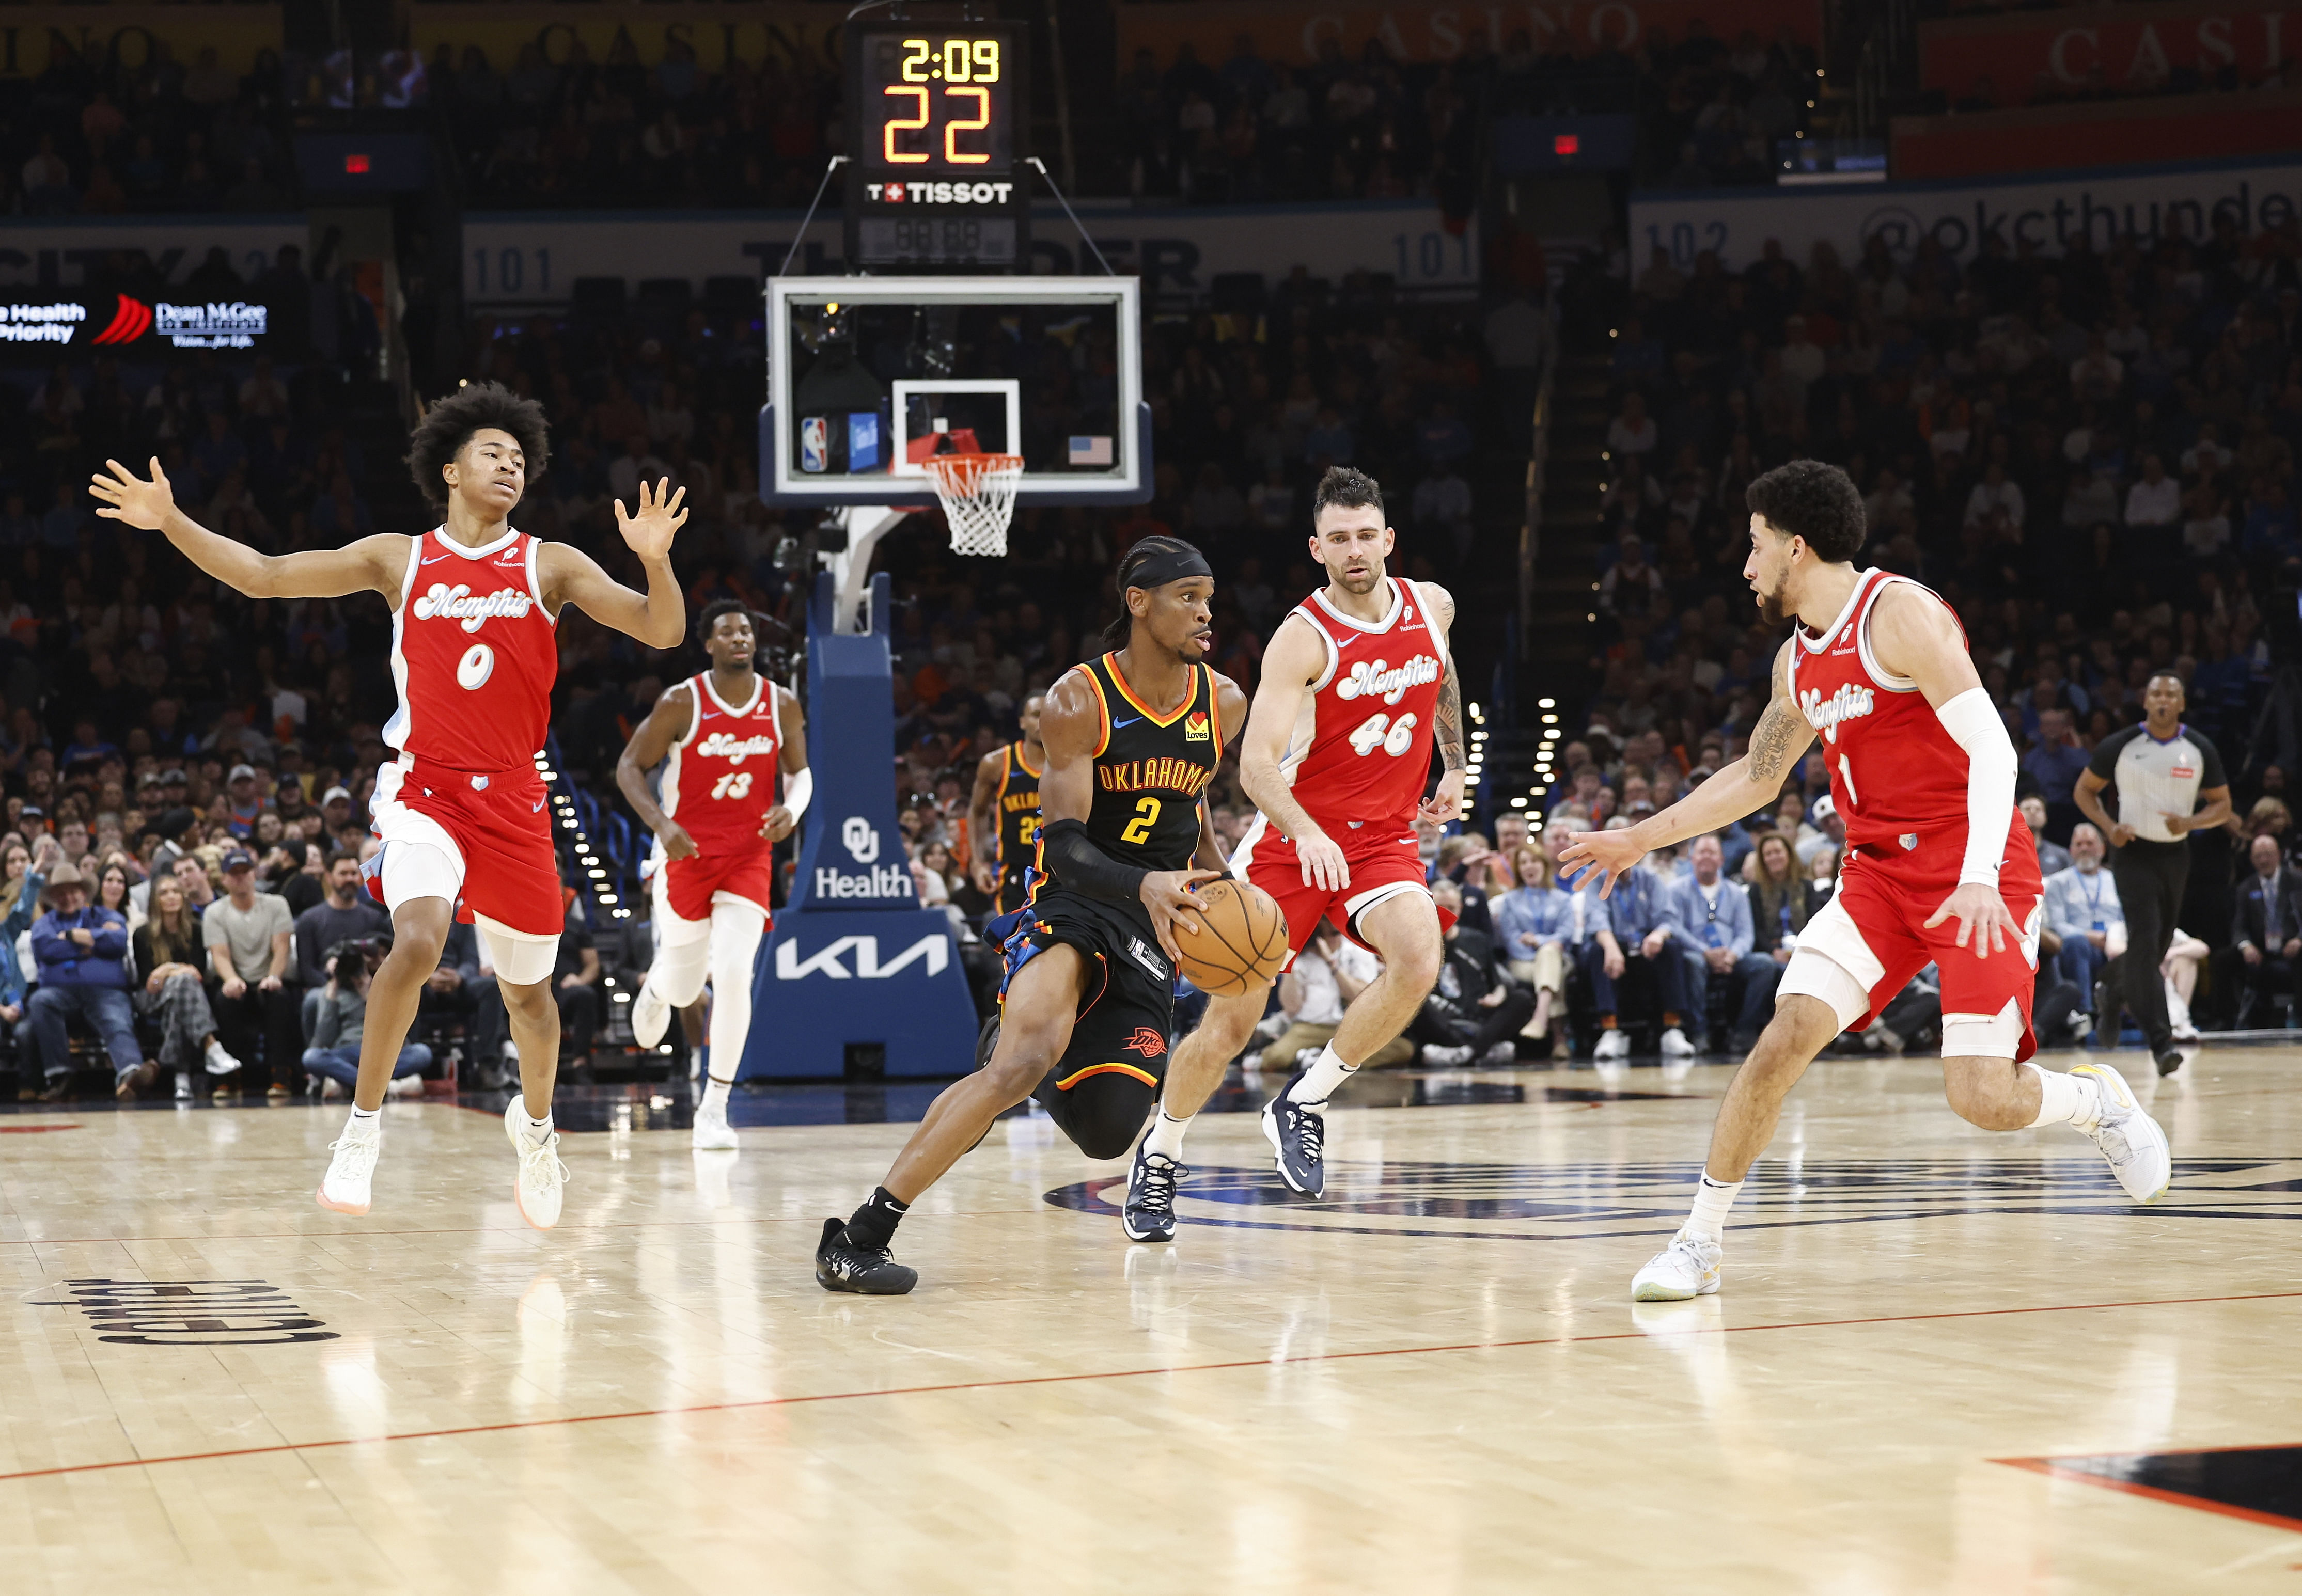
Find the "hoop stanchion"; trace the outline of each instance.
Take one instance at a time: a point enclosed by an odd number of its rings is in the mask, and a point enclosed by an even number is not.
[[[920,463],[930,477],[950,527],[951,549],[959,554],[999,557],[1006,553],[1006,536],[1024,464],[1020,455],[992,453],[957,453],[930,456]]]

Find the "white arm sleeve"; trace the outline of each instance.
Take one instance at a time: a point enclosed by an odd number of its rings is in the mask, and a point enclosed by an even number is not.
[[[2018,760],[2005,727],[1986,690],[1978,685],[1938,707],[1936,712],[1946,733],[1968,753],[1970,763],[1968,787],[1969,834],[1959,882],[1996,886],[2012,819]]]
[[[784,806],[790,810],[795,819],[803,816],[811,797],[812,788],[812,768],[805,768],[787,781],[784,795]],[[2009,785],[2010,794],[2012,791],[2010,776]]]

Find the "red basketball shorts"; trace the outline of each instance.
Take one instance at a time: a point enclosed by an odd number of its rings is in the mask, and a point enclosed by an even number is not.
[[[725,893],[754,903],[764,913],[770,912],[773,869],[772,850],[763,847],[715,854],[701,853],[663,862],[659,868],[660,900],[676,917],[688,921],[709,921],[715,894]]]
[[[1953,917],[1929,928],[1926,925],[1957,886],[1965,851],[1966,828],[1958,825],[1849,851],[1831,903],[1807,922],[1777,995],[1809,995],[1832,1004],[1847,1029],[1863,1029],[1928,962],[1936,965],[1940,978],[1945,1056],[2029,1058],[2037,1049],[2030,1024],[2043,912],[2043,884],[2028,827],[2013,814],[2003,858],[1999,891],[2021,934],[1994,953],[1979,958],[1974,945],[1958,947],[1959,921]]]
[[[1413,831],[1371,826],[1332,834],[1343,849],[1349,875],[1345,887],[1333,892],[1305,882],[1300,858],[1292,842],[1258,814],[1230,861],[1231,870],[1271,895],[1279,905],[1287,922],[1290,964],[1323,918],[1353,941],[1366,945],[1358,922],[1374,906],[1406,893],[1429,895],[1425,869]]]
[[[419,760],[388,763],[380,769],[373,804],[374,829],[383,844],[368,876],[370,894],[389,903],[385,892],[398,880],[450,899],[460,921],[487,920],[525,936],[557,939],[565,925],[565,903],[553,840],[548,792],[539,772],[530,765],[491,773],[469,773]],[[431,882],[418,867],[404,878],[391,855],[394,848],[427,845],[445,857],[451,878]]]

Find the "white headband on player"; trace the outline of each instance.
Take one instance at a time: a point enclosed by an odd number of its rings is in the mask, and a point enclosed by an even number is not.
[[[1996,886],[2012,824],[2017,771],[2016,753],[2001,716],[1984,688],[1977,685],[1937,708],[1937,718],[1949,735],[1968,753],[1970,763],[1968,784],[1969,832],[1959,882]]]

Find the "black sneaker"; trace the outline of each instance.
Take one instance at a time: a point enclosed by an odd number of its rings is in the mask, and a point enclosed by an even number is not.
[[[1290,1100],[1289,1092],[1304,1073],[1299,1068],[1290,1077],[1286,1087],[1263,1108],[1261,1121],[1264,1132],[1274,1149],[1274,1166],[1291,1191],[1313,1198],[1322,1195],[1323,1185],[1323,1121],[1322,1114]]]
[[[845,1221],[835,1218],[827,1220],[815,1257],[815,1277],[826,1290],[876,1295],[908,1294],[917,1283],[917,1271],[894,1262],[889,1250],[866,1248],[851,1243],[845,1237]]]
[[[1165,1242],[1172,1239],[1176,1223],[1173,1201],[1177,1183],[1190,1172],[1163,1155],[1151,1155],[1139,1145],[1131,1165],[1122,1226],[1129,1239],[1139,1242]]]
[[[2154,1055],[2157,1071],[2160,1077],[2171,1076],[2182,1067],[2183,1056],[2179,1049],[2170,1045],[2156,1051]]]

